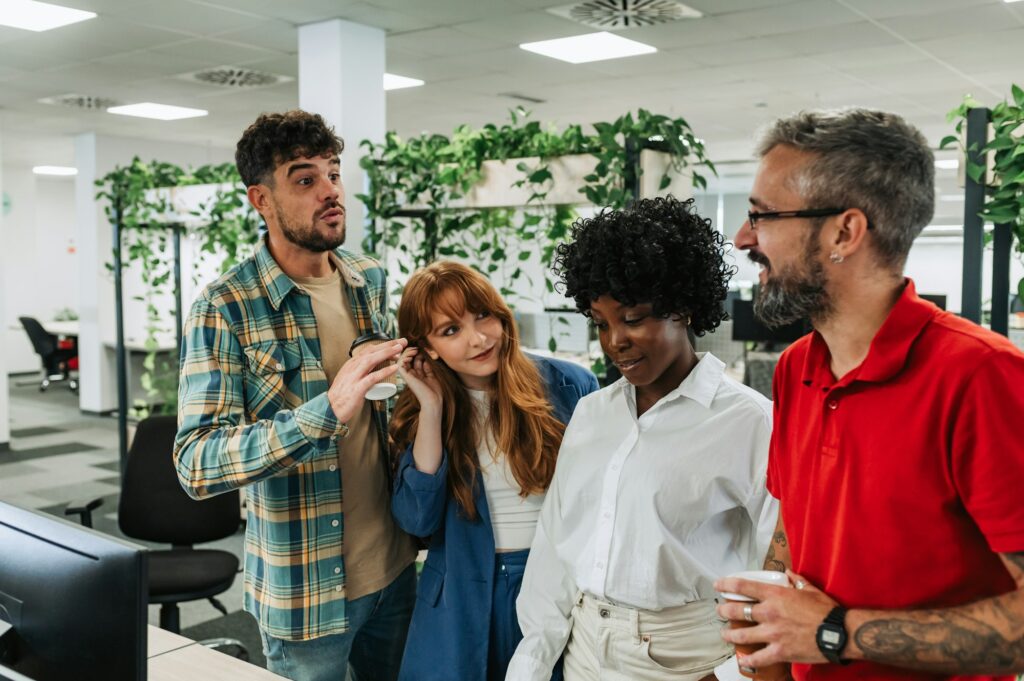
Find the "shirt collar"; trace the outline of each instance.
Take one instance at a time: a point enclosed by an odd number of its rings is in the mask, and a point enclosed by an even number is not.
[[[911,348],[926,326],[940,311],[935,306],[916,295],[916,287],[911,279],[906,278],[904,289],[881,327],[872,340],[867,355],[859,367],[850,372],[846,382],[855,381],[883,382],[895,376],[906,364]],[[810,386],[815,384],[824,387],[836,382],[830,371],[830,354],[826,343],[818,332],[813,331],[809,350],[805,358],[802,376],[804,384]]]
[[[270,253],[266,236],[258,241],[255,256],[255,260],[258,274],[261,282],[268,294],[269,301],[275,311],[279,309],[284,298],[294,289],[301,287],[284,272]],[[362,287],[365,283],[365,279],[361,273],[348,262],[348,254],[340,248],[328,253],[328,257],[340,273],[349,287]]]
[[[698,362],[679,386],[671,391],[658,401],[655,406],[675,400],[681,397],[689,398],[706,408],[710,407],[724,377],[725,364],[709,352],[697,353]],[[614,384],[635,407],[636,401],[635,387],[623,377]]]

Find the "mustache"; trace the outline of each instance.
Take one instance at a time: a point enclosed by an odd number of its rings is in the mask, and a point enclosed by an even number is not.
[[[336,202],[332,202],[329,204],[324,205],[321,209],[316,212],[315,217],[318,218],[328,211],[333,210],[340,210],[343,216],[346,214],[345,207],[341,204]]]
[[[748,259],[756,264],[765,266],[766,267],[770,267],[770,262],[768,258],[762,254],[756,251],[748,250],[747,255]]]

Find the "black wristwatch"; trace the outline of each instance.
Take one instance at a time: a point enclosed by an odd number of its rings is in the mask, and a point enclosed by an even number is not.
[[[830,611],[822,623],[818,627],[816,635],[816,643],[819,650],[830,663],[837,664],[848,664],[849,660],[842,660],[840,656],[847,643],[848,637],[845,625],[845,619],[848,609],[837,606]]]

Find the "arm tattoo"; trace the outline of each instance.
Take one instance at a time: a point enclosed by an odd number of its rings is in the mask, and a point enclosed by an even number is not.
[[[945,674],[998,674],[1024,671],[1024,593],[1016,591],[955,608],[896,613],[889,617],[883,612],[873,613],[879,615],[857,628],[854,638],[867,659],[880,663]],[[1001,554],[1015,565],[1024,569],[1024,553]]]
[[[1024,572],[1024,552],[1017,552],[1015,553],[1006,553],[1000,554],[1006,559],[1019,569]]]
[[[776,554],[776,545],[781,549],[787,549],[786,553],[788,553],[788,541],[784,531],[777,531],[773,536],[772,540],[769,546],[764,564],[764,569],[773,571],[784,572],[787,568],[785,561],[777,559]]]

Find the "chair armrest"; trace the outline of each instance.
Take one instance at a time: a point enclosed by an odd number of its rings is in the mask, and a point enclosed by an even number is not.
[[[86,527],[92,528],[92,512],[96,509],[101,506],[103,502],[102,498],[96,498],[89,500],[80,500],[71,502],[64,508],[64,516],[79,515],[80,524]]]

